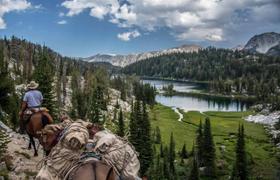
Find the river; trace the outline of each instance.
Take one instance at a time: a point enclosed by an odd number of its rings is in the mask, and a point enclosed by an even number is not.
[[[185,111],[193,111],[191,110],[203,112],[208,111],[245,111],[249,108],[250,104],[244,101],[228,99],[226,98],[209,98],[205,97],[201,98],[189,96],[181,96],[177,95],[171,96],[164,96],[164,95],[160,93],[156,95],[156,101],[166,106],[183,109]],[[204,89],[206,87],[201,84],[197,83],[184,82],[161,80],[143,80],[144,83],[148,83],[156,87],[159,92],[162,92],[162,88],[163,86],[167,86],[169,84],[173,84],[174,88],[174,90],[180,92],[184,92],[199,91]]]

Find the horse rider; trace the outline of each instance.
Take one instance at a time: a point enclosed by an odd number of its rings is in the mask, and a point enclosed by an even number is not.
[[[39,84],[34,81],[31,81],[27,86],[27,90],[24,95],[23,98],[21,106],[21,109],[19,113],[20,119],[20,133],[23,133],[24,131],[24,120],[23,116],[25,111],[28,109],[30,109],[32,112],[32,109],[40,108],[42,104],[43,100],[43,97],[41,92],[37,89],[39,85]]]

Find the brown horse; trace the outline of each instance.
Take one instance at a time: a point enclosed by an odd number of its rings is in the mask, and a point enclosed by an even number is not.
[[[66,177],[65,180],[114,180],[118,179],[116,174],[115,173],[113,168],[105,164],[98,160],[94,160],[87,163],[86,163],[75,170]]]
[[[100,161],[96,159],[95,160],[91,160],[76,168],[70,172],[69,173],[64,179],[65,180],[117,180],[118,178],[113,168]],[[63,129],[56,125],[52,125],[50,126],[45,126],[47,127],[43,129],[42,128],[40,141],[43,147],[45,152],[48,154],[54,146],[58,143],[62,133],[63,133]]]
[[[31,149],[31,144],[33,145],[34,151],[34,156],[38,156],[38,153],[35,144],[34,138],[40,139],[40,134],[37,132],[39,132],[43,129],[45,125],[54,123],[53,122],[53,119],[48,112],[44,111],[39,111],[34,113],[33,113],[30,118],[26,125],[26,131],[30,139],[29,145],[29,149]]]

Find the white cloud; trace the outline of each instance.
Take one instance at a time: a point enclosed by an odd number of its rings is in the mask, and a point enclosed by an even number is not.
[[[40,4],[38,5],[33,6],[34,9],[43,9],[43,6]]]
[[[138,31],[134,30],[136,31],[132,31],[118,34],[117,36],[120,40],[125,41],[129,41],[133,38],[139,37],[141,35]]]
[[[2,17],[0,17],[0,29],[5,29],[6,27],[6,23],[4,21]]]
[[[158,29],[167,27],[174,36],[180,40],[195,40],[202,41],[206,40],[211,41],[223,41],[230,31],[230,27],[242,29],[242,23],[258,23],[263,25],[275,21],[279,22],[280,9],[277,0],[194,0],[128,0],[124,1],[112,0],[65,0],[62,4],[68,11],[67,15],[72,16],[77,15],[86,10],[90,10],[90,15],[99,19],[104,19],[123,28],[135,28],[147,31],[154,31]],[[273,13],[267,13],[269,9],[271,9]],[[130,39],[125,36],[123,39]],[[245,15],[241,16],[243,12]]]
[[[205,38],[210,41],[222,41],[223,39],[224,38],[220,35],[214,34],[208,34],[210,35],[206,35]]]
[[[62,12],[59,12],[58,16],[59,14],[59,17],[64,17],[66,15]]]
[[[199,27],[201,28],[190,28],[186,31],[185,32],[177,33],[178,34],[174,36],[176,36],[178,40],[186,40],[195,41],[200,40],[217,41],[223,41],[223,30],[219,28],[204,28],[206,29]]]
[[[7,25],[6,24],[4,20],[4,15],[13,11],[21,11],[25,10],[29,8],[31,8],[31,3],[25,0],[1,0],[0,3],[0,29],[5,29]]]
[[[58,21],[57,24],[62,25],[67,24],[67,21],[65,20],[60,20],[62,21]]]
[[[105,7],[99,6],[95,6],[97,7],[93,7],[90,12],[90,15],[99,19],[103,19],[106,14],[108,13],[108,9]]]

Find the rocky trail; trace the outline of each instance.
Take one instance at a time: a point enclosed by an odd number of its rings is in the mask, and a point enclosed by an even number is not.
[[[38,152],[39,156],[35,157],[33,156],[34,150],[32,149],[28,150],[29,139],[27,135],[22,135],[17,133],[13,131],[2,123],[1,121],[0,123],[0,128],[5,130],[9,136],[10,141],[8,145],[7,154],[5,157],[5,162],[0,163],[0,171],[3,170],[1,171],[9,170],[8,173],[9,179],[14,180],[25,180],[34,179],[34,177],[37,173],[38,172],[37,165],[43,157],[43,150],[41,146],[39,146],[39,148]],[[36,139],[36,145],[38,145],[38,141]],[[0,180],[1,180],[1,176],[0,175]]]

